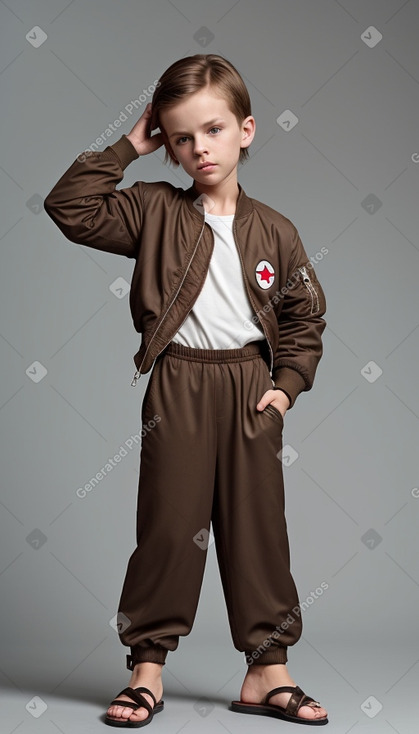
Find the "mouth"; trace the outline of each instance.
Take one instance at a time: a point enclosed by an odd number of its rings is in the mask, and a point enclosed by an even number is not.
[[[213,163],[208,161],[198,166],[198,170],[202,170],[215,168],[216,164]]]

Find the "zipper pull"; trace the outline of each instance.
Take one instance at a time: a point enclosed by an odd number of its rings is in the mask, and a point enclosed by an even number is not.
[[[131,386],[135,387],[137,382],[139,379],[141,375],[141,374],[137,369],[136,372],[134,374],[133,379],[131,382]]]
[[[319,296],[309,276],[305,265],[298,268],[298,269],[302,275],[302,279],[306,286],[306,287],[310,294],[311,298],[311,314],[316,313],[319,309]]]

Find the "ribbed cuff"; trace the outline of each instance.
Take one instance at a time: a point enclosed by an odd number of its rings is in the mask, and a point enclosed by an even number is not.
[[[245,651],[246,662],[248,666],[255,665],[278,664],[284,664],[288,662],[287,651],[287,647],[281,646],[274,646],[260,653],[257,649],[255,652]]]
[[[112,145],[107,147],[103,152],[103,154],[107,153],[109,156],[109,151],[113,151],[117,156],[120,162],[121,168],[124,170],[131,162],[139,157],[139,155],[134,147],[126,135],[122,135],[122,137]]]
[[[160,646],[153,646],[151,647],[139,647],[131,648],[131,655],[126,655],[126,666],[129,670],[133,670],[135,665],[142,662],[151,662],[164,665],[167,656],[168,650]]]
[[[297,370],[286,367],[280,367],[273,371],[273,379],[275,386],[284,390],[287,394],[291,401],[288,410],[292,408],[298,395],[305,389],[306,385],[304,379]]]

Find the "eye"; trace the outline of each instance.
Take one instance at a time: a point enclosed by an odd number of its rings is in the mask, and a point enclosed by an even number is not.
[[[176,144],[179,145],[183,145],[183,142],[181,141],[185,141],[189,139],[189,136],[182,136],[176,140]],[[215,126],[210,129],[210,132],[215,131],[213,130],[220,131],[221,129],[221,127],[217,126]]]

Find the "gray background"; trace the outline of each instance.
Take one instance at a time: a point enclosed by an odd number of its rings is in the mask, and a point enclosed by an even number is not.
[[[139,449],[135,447],[83,500],[75,494],[140,427],[141,403],[149,375],[142,377],[135,390],[130,385],[140,338],[133,328],[127,296],[118,299],[109,287],[120,276],[130,283],[133,261],[68,243],[42,209],[42,200],[75,158],[177,58],[195,53],[221,53],[234,63],[248,86],[257,127],[249,161],[237,173],[246,193],[282,212],[296,224],[309,257],[325,246],[329,252],[315,268],[328,300],[323,355],[312,392],[302,394],[285,418],[284,441],[300,453],[297,460],[284,470],[292,568],[302,602],[324,581],[329,587],[305,612],[303,638],[289,653],[289,671],[298,684],[329,710],[331,732],[415,732],[419,653],[417,625],[419,570],[417,562],[418,470],[418,184],[419,168],[418,107],[419,62],[417,1],[387,0],[191,1],[10,0],[0,3],[0,85],[2,101],[1,203],[1,356],[0,408],[2,467],[1,498],[1,630],[2,732],[87,732],[103,730],[102,711],[129,679],[123,646],[110,622],[114,618],[128,558],[134,548]],[[153,721],[154,731],[278,731],[290,730],[292,725],[270,719],[239,716],[227,710],[228,701],[238,697],[245,670],[244,656],[232,646],[213,544],[210,548],[194,630],[168,658],[163,675],[167,711]],[[187,188],[192,180],[162,164],[164,148],[128,166],[122,185],[164,179]],[[300,121],[286,132],[276,120],[288,108]],[[107,142],[127,133],[144,110],[143,104]],[[48,35],[37,49],[26,37],[36,25]],[[48,373],[36,384],[26,372],[38,360]],[[383,36],[372,48],[361,37],[373,25]]]

